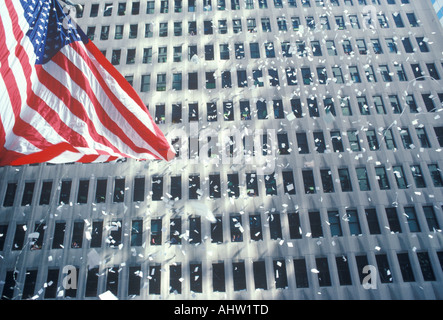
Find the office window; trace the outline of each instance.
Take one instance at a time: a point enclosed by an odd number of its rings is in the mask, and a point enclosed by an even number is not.
[[[261,222],[261,216],[258,214],[254,215],[250,215],[249,218],[249,222],[250,234],[251,240],[256,241],[264,240],[263,239],[262,227]]]
[[[237,77],[238,87],[240,88],[249,86],[248,85],[248,80],[246,70],[237,70]]]
[[[403,253],[397,253],[397,256],[402,276],[404,282],[414,282],[415,278],[413,272],[410,262],[409,257],[407,252]]]
[[[31,299],[34,295],[35,287],[37,278],[37,274],[38,270],[30,270],[28,268],[25,274],[25,279],[22,291],[21,293],[22,293],[21,299],[26,300]]]
[[[328,211],[328,223],[330,228],[331,236],[343,236],[342,231],[340,223],[340,216],[338,211]]]
[[[334,41],[332,40],[326,40],[326,44],[327,50],[329,56],[336,56],[337,54],[337,52]]]
[[[361,229],[358,214],[357,210],[347,210],[346,213],[347,218],[350,232],[351,235],[360,235],[361,233]]]
[[[233,262],[232,265],[233,283],[234,287],[234,291],[237,291],[246,290],[246,278],[245,265],[243,261],[241,262]]]
[[[161,293],[161,266],[155,265],[151,265],[148,270],[149,274],[149,278],[148,284],[149,282],[149,288],[148,293],[151,294],[156,295],[160,295]]]
[[[367,273],[363,273],[364,267],[368,265],[369,265],[368,259],[366,255],[356,255],[355,258],[357,266],[357,268],[360,280],[360,284],[364,284],[363,283],[364,278],[367,276]]]
[[[181,244],[181,235],[182,225],[181,218],[172,218],[170,221],[169,227],[170,235],[170,244],[174,245],[178,245]]]
[[[288,219],[288,223],[290,239],[301,239],[302,237],[302,233],[300,221],[300,217],[298,212],[291,212],[287,214]]]
[[[370,234],[381,234],[380,226],[379,223],[377,215],[376,209],[370,208],[365,210],[366,219],[368,224]]]
[[[397,185],[399,189],[404,189],[408,187],[407,181],[403,170],[403,168],[400,164],[400,166],[393,166],[393,171],[396,181]]]
[[[330,132],[333,149],[334,152],[343,152],[344,150],[344,149],[340,132],[338,131],[332,131]]]
[[[42,186],[40,198],[39,205],[49,205],[52,189],[53,182],[51,181],[44,181],[42,184]]]
[[[426,131],[424,127],[417,127],[416,129],[416,133],[420,143],[420,146],[423,148],[429,148],[431,147]]]
[[[266,193],[266,195],[277,195],[277,187],[276,180],[273,172],[272,174],[266,175],[264,177]]]
[[[31,205],[32,202],[35,185],[35,182],[26,182],[24,188],[21,204],[21,206],[27,206]]]
[[[321,222],[320,212],[316,211],[314,211],[308,213],[311,231],[311,235],[313,239],[314,238],[323,237],[323,232]]]
[[[304,188],[306,194],[311,194],[316,193],[315,183],[314,180],[313,171],[311,170],[303,170],[302,173]]]
[[[163,177],[154,177],[156,176],[152,177],[152,192],[151,190],[152,200],[154,201],[158,201],[162,200],[163,196]]]
[[[379,149],[379,145],[375,130],[367,130],[366,133],[368,143],[370,151],[371,150],[377,150]]]
[[[360,142],[356,130],[349,130],[347,131],[347,135],[349,142],[351,151],[357,152],[362,150],[361,149]]]
[[[150,240],[150,244],[153,245],[161,245],[162,243],[162,220],[161,218],[151,219],[151,227],[150,232],[151,230]]]
[[[427,223],[428,227],[430,232],[434,232],[440,228],[433,206],[423,206],[423,210]]]
[[[422,273],[423,277],[425,281],[434,281],[436,280],[432,265],[429,256],[428,252],[417,252],[417,256]]]
[[[406,216],[410,232],[420,232],[421,230],[416,213],[415,208],[411,206],[412,207],[404,207],[404,215]]]
[[[367,173],[366,167],[359,167],[361,168],[356,168],[356,172],[357,178],[359,185],[360,190],[363,191],[369,191],[371,190],[369,181]]]
[[[224,292],[226,291],[225,286],[225,269],[224,264],[225,263],[222,262],[218,263],[213,263],[212,266],[212,275],[213,291],[216,292]]]
[[[11,250],[15,251],[18,250],[22,250],[25,242],[25,237],[26,231],[27,229],[26,224],[17,224],[16,227],[14,236],[13,243]]]
[[[239,180],[237,172],[232,174],[228,174],[227,176],[228,180],[227,187],[228,196],[238,198],[239,196]]]
[[[173,26],[174,36],[182,36],[183,34],[182,22],[180,21],[176,21]],[[174,60],[175,62],[175,59]]]
[[[394,207],[390,208],[385,208],[386,213],[389,226],[389,230],[393,233],[400,233],[402,232],[400,223],[399,218],[397,213],[397,209]]]
[[[270,235],[271,239],[275,240],[282,239],[282,229],[281,225],[280,214],[276,213],[272,213],[268,215],[268,220],[270,231]]]
[[[268,71],[269,85],[272,86],[278,86],[280,85],[279,80],[278,70],[275,68],[269,68]]]
[[[379,187],[381,190],[385,190],[390,189],[390,186],[385,167],[377,167],[375,168],[376,180],[378,181]]]
[[[134,220],[132,221],[131,232],[130,245],[133,246],[142,246],[143,242],[143,220]]]
[[[116,220],[110,222],[108,228],[110,232],[109,231],[109,235],[107,238],[107,242],[111,248],[119,248],[122,243],[122,220]]]
[[[135,177],[134,180],[133,197],[133,201],[135,202],[139,202],[144,201],[144,194],[145,182],[145,178],[143,177]]]
[[[59,273],[59,269],[55,269],[51,268],[48,271],[46,281],[47,285],[45,289],[44,299],[52,299],[56,298],[58,285]],[[87,290],[84,295],[87,296],[86,294]],[[98,272],[98,268],[96,271]]]
[[[315,150],[319,153],[324,153],[326,149],[325,138],[322,131],[318,132],[315,132],[313,133],[314,137]]]
[[[113,202],[118,203],[118,202],[122,202],[124,201],[125,185],[125,178],[116,178],[114,182],[114,189],[113,198]]]
[[[79,182],[77,198],[77,202],[78,204],[82,204],[87,203],[88,198],[89,186],[89,180],[80,180]]]
[[[344,79],[341,68],[337,66],[333,67],[332,66],[333,81],[338,84],[342,84],[344,83]]]
[[[315,259],[316,263],[316,269],[318,272],[317,274],[318,278],[318,282],[320,287],[331,286],[331,279],[329,269],[328,260],[325,256],[325,258],[317,258]]]
[[[307,270],[305,258],[299,258],[293,260],[294,268],[296,283],[296,287],[299,288],[308,288],[309,284]]]
[[[72,182],[71,180],[63,180],[61,184],[60,191],[59,200],[59,204],[65,204],[69,203],[70,198],[70,194]]]
[[[443,187],[443,181],[441,173],[441,171],[438,166],[437,164],[428,164],[428,168],[431,176],[432,182],[433,180],[434,187]]]
[[[398,77],[399,81],[404,82],[404,81],[408,81],[408,78],[404,69],[403,65],[401,64],[394,63],[394,68]]]
[[[251,113],[249,100],[241,100],[240,103],[240,108],[241,120],[251,120]]]
[[[286,261],[283,259],[279,260],[273,260],[274,277],[275,283],[275,287],[278,289],[283,289],[288,287],[288,283],[286,267]]]
[[[189,220],[189,243],[192,244],[197,244],[201,243],[201,218],[199,217],[190,217]]]
[[[345,192],[352,191],[352,186],[350,177],[349,172],[347,168],[341,168],[343,169],[338,169],[339,178],[342,191]]]
[[[90,13],[90,17],[97,17],[98,15],[99,8],[99,4],[92,4],[91,7]]]
[[[128,289],[128,296],[132,297],[140,295],[141,283],[141,277],[142,279],[141,272],[141,266],[139,265],[137,266],[133,266],[129,267],[128,282],[127,281]]]
[[[182,277],[182,265],[180,264],[171,264],[169,267],[170,280],[169,283],[169,291],[170,293],[181,294],[182,292],[182,281],[181,283]]]
[[[410,167],[415,184],[417,188],[425,188],[426,186],[426,185],[421,169],[420,165],[411,165]]]
[[[392,129],[387,129],[383,131],[384,140],[386,144],[387,149],[390,150],[396,150],[397,147],[393,136]]]
[[[7,185],[6,191],[3,203],[4,208],[5,207],[9,207],[13,206],[16,193],[17,187],[18,184],[15,182],[9,182]]]
[[[253,267],[254,281],[255,289],[262,289],[267,290],[268,288],[267,283],[267,279],[266,266],[265,261],[254,261],[253,263]]]
[[[205,84],[206,89],[215,89],[216,87],[215,77],[215,73],[213,72],[205,72],[206,81]]]
[[[334,192],[334,187],[332,178],[332,174],[330,169],[322,169],[321,168],[320,173],[322,184],[324,194],[325,193],[329,193]]]
[[[89,231],[91,236],[91,240],[90,244],[91,248],[97,248],[101,247],[102,243],[103,227],[103,221],[93,221],[92,226],[92,227]]]
[[[74,224],[72,234],[71,244],[71,248],[82,248],[83,239],[84,229],[84,221],[75,221]]]
[[[63,248],[65,232],[66,223],[64,222],[57,222],[55,225],[53,236],[52,249],[56,249]]]
[[[324,108],[326,115],[328,115],[330,114],[335,117],[336,115],[335,107],[334,105],[333,98],[326,98],[323,100],[324,104]],[[340,139],[341,141],[341,138]]]
[[[204,23],[204,35],[209,35],[213,34],[213,22],[210,20],[205,20]]]
[[[242,242],[243,240],[243,232],[244,230],[242,226],[242,217],[239,215],[232,215],[234,216],[230,216],[230,227],[231,241],[234,242]]]
[[[382,284],[383,283],[392,283],[393,281],[392,275],[389,264],[388,259],[386,254],[376,254],[375,256],[378,270],[379,278]]]
[[[166,74],[162,73],[158,74],[157,75],[157,80],[156,91],[166,91]],[[159,59],[161,59],[160,56],[159,54]]]
[[[270,19],[268,18],[261,18],[262,31],[265,32],[271,32],[271,26]]]
[[[222,217],[220,216],[216,217],[215,218],[215,222],[212,222],[211,225],[211,242],[214,243],[219,243],[217,244],[223,243],[223,228]]]
[[[343,256],[337,256],[335,260],[336,262],[337,269],[339,280],[340,285],[344,286],[345,285],[352,285],[352,281],[349,266],[348,259],[346,256],[342,255]]]

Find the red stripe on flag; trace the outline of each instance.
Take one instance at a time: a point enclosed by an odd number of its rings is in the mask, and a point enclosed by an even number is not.
[[[87,62],[89,67],[93,72],[95,76],[111,100],[125,118],[145,141],[165,159],[168,159],[168,151],[170,151],[170,146],[163,134],[158,127],[152,120],[151,116],[132,86],[127,81],[104,56],[92,42],[88,42],[86,48],[118,83],[126,92],[148,116],[155,130],[155,134],[132,113],[123,105],[106,84],[100,73],[87,55],[78,44],[70,44],[83,58]]]
[[[94,124],[88,116],[84,106],[77,100],[73,98],[69,90],[42,67],[40,66],[36,66],[39,79],[41,83],[69,108],[70,112],[87,124],[88,132],[94,140],[110,148],[116,153],[121,154],[124,158],[126,155],[122,153],[104,137],[96,131]],[[78,139],[65,139],[77,147],[89,147],[87,141],[78,133],[69,128],[70,132],[74,132]],[[59,53],[55,56],[62,56],[61,60],[64,56]]]
[[[95,108],[95,110],[101,121],[100,121],[107,129],[120,138],[122,142],[129,146],[133,151],[140,153],[152,153],[148,150],[140,147],[135,144],[124,132],[115,121],[111,119],[98,100],[88,80],[80,69],[71,62],[66,56],[59,52],[53,57],[52,61],[64,69],[66,73],[70,75],[72,80],[87,94],[89,98],[92,102]],[[82,118],[86,121],[85,117],[88,116],[84,110],[84,114]]]
[[[11,165],[23,165],[27,164],[36,163],[48,162],[50,161],[64,152],[67,151],[78,153],[79,152],[68,143],[64,142],[62,143],[56,144],[49,147],[42,151],[27,155],[21,157],[11,162]]]

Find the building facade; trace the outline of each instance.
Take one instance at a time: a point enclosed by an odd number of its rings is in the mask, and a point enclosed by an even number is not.
[[[177,158],[170,162],[125,160],[102,164],[31,165],[0,168],[0,291],[4,299],[95,299],[108,291],[120,299],[184,300],[211,299],[443,299],[443,175],[443,123],[440,115],[443,100],[442,29],[427,17],[433,10],[431,2],[403,0],[161,0],[98,0],[83,2],[81,8],[70,12],[88,36],[137,90],[159,126],[177,150]]]

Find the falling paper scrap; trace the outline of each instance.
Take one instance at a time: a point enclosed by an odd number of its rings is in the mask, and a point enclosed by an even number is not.
[[[105,292],[99,295],[100,300],[118,300],[118,299],[112,292],[108,290],[108,291]]]

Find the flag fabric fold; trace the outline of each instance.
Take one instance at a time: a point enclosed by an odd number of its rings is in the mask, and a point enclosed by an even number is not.
[[[175,155],[173,148],[153,120],[146,106],[133,88],[63,10],[57,0],[6,0],[0,7],[0,165],[19,165],[46,162],[56,163],[79,162],[85,163],[110,161],[122,158],[171,160]]]

